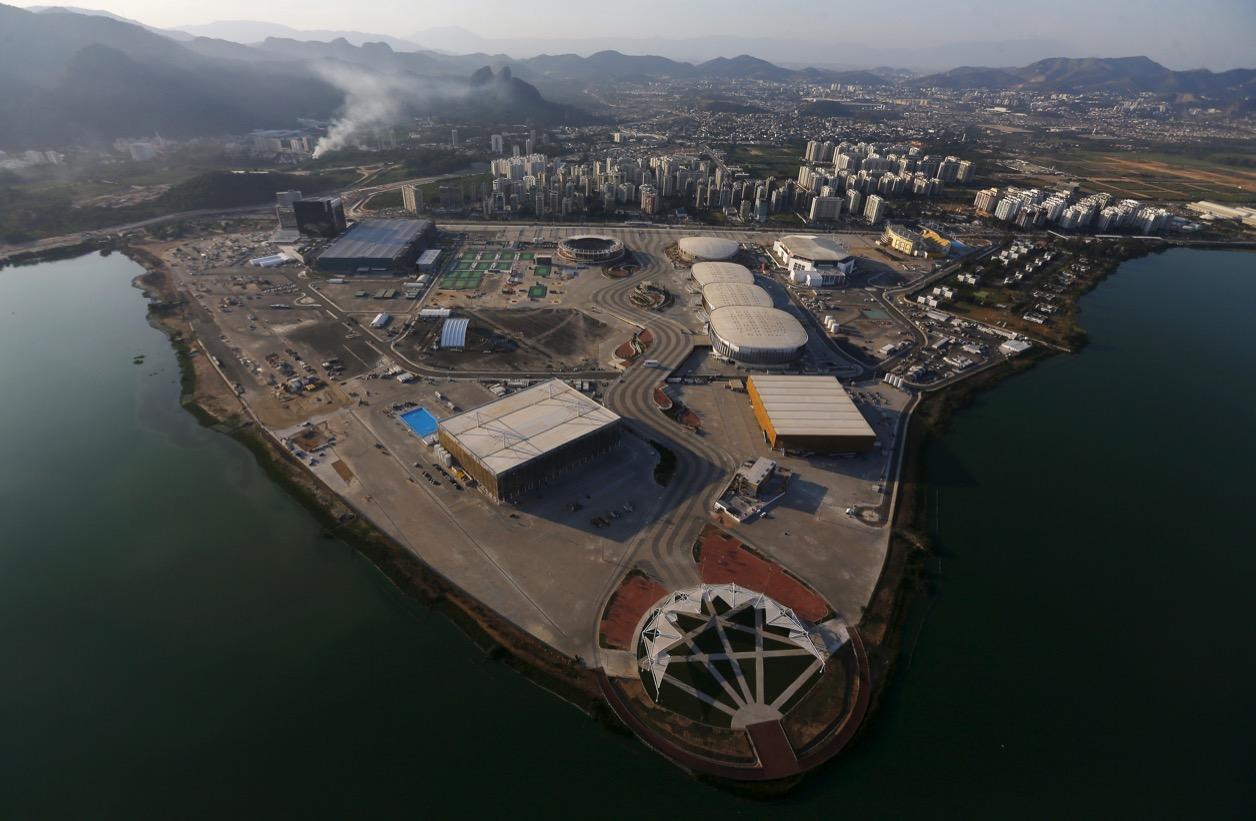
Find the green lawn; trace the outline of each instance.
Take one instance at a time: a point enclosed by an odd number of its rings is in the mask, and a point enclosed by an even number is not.
[[[401,189],[393,189],[376,194],[369,199],[365,206],[366,210],[376,211],[391,208],[399,208],[403,206],[403,197]]]
[[[718,146],[726,151],[725,162],[730,165],[738,165],[744,167],[753,177],[764,178],[768,176],[795,178],[802,163],[802,148],[789,146],[735,145]]]

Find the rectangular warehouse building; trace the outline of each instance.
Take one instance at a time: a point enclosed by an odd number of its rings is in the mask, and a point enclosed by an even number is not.
[[[871,450],[876,440],[875,433],[838,380],[828,376],[753,375],[747,378],[747,388],[755,417],[771,447],[776,448],[841,453]]]
[[[390,273],[400,275],[412,273],[417,259],[434,232],[434,224],[429,220],[401,219],[359,220],[322,252],[317,261],[319,271],[341,274],[379,274]]]
[[[441,421],[438,427],[438,441],[479,484],[497,501],[510,500],[545,484],[578,465],[592,460],[613,447],[621,432],[621,418],[560,380],[553,379]]]

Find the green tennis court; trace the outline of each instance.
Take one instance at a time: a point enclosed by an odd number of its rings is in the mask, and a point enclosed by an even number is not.
[[[533,273],[538,277],[546,278],[551,275],[551,266],[535,266]]]
[[[528,289],[528,297],[531,299],[537,299],[544,298],[547,293],[547,288],[543,285],[534,285]]]

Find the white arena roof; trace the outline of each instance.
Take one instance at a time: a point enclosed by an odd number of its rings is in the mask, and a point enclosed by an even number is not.
[[[564,382],[552,379],[441,421],[439,427],[454,438],[488,470],[498,475],[616,422],[621,418],[608,409],[586,397]]]
[[[744,306],[766,308],[772,307],[773,301],[770,295],[761,287],[742,283],[724,282],[716,282],[705,286],[702,290],[703,299],[708,309],[712,311],[720,308],[734,306]]]
[[[754,275],[750,270],[740,264],[727,262],[703,262],[693,265],[690,273],[701,288],[719,282],[741,283],[750,285],[754,285]]]
[[[793,315],[774,308],[734,306],[711,311],[709,318],[711,329],[719,338],[739,349],[751,349],[796,350],[807,344],[808,338],[807,332]]]
[[[875,433],[844,388],[835,377],[823,376],[763,375],[755,374],[748,377],[777,434],[788,436],[820,436],[875,437]]]
[[[735,256],[740,247],[737,241],[729,239],[713,237],[688,237],[680,240],[678,244],[681,251],[690,258],[706,260],[727,260]]]
[[[791,256],[816,262],[840,262],[847,259],[851,256],[841,244],[831,239],[814,235],[788,235],[780,238],[779,242],[787,253]]]

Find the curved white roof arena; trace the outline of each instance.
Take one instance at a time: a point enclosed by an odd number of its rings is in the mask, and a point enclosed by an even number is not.
[[[738,242],[730,239],[711,237],[688,237],[680,240],[678,244],[681,252],[691,259],[706,260],[727,260],[735,256],[740,247]]]
[[[735,351],[756,352],[794,352],[806,345],[808,340],[807,332],[794,316],[774,308],[731,306],[712,311],[709,317],[711,332]]]
[[[725,262],[702,262],[694,265],[691,270],[691,275],[701,288],[720,282],[738,283],[750,285],[754,285],[754,275],[750,270],[740,264]]]
[[[835,240],[828,237],[813,235],[789,235],[781,237],[778,241],[780,245],[790,256],[816,262],[843,262],[850,259],[850,255],[842,245]]]
[[[774,305],[771,296],[761,287],[741,283],[723,282],[716,282],[703,287],[702,296],[708,310],[712,311],[727,307],[743,306],[748,307],[770,308]]]

